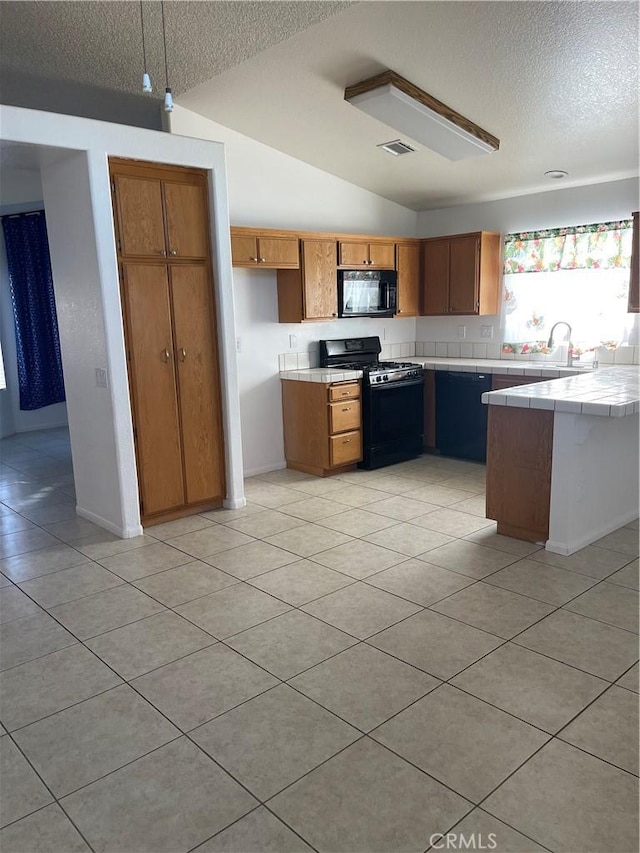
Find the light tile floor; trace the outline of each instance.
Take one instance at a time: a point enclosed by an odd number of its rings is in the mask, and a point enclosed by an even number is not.
[[[441,833],[461,833],[479,849],[615,853],[636,851],[638,759],[638,523],[631,524],[567,559],[537,547],[498,535],[483,511],[484,467],[429,456],[376,472],[358,471],[324,481],[285,469],[247,480],[248,507],[237,511],[220,510],[149,528],[143,537],[122,541],[76,516],[68,437],[64,429],[3,440],[0,494],[0,746],[2,793],[0,844],[7,853],[98,851],[154,853],[161,851],[344,851],[348,853],[423,851],[442,848]]]

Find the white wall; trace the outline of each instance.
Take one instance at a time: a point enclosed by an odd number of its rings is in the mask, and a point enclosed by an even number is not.
[[[227,477],[227,505],[243,504],[239,411],[234,346],[235,333],[227,200],[222,147],[213,143],[174,137],[168,134],[79,118],[2,106],[1,138],[20,144],[46,146],[57,149],[42,168],[43,195],[48,221],[64,369],[69,386],[69,420],[74,471],[78,485],[78,512],[125,537],[141,533],[133,439],[108,170],[109,155],[198,167],[208,170],[212,220],[211,234],[219,325],[219,339],[223,376],[223,408]],[[109,389],[98,388],[95,383],[95,367],[108,369]]]
[[[311,166],[177,105],[170,119],[171,133],[216,140],[224,143],[228,183],[231,224],[257,227],[405,236],[415,236],[417,220],[415,212]],[[341,320],[330,323],[298,324],[278,324],[276,271],[233,269],[236,306],[236,326],[241,348],[238,358],[244,461],[246,476],[284,466],[280,381],[278,377],[278,355],[288,351],[306,351],[321,338],[336,338],[359,335],[378,335],[389,343],[413,342],[415,338],[415,319],[371,320]],[[290,348],[289,335],[296,335],[297,342]]]
[[[546,549],[561,554],[571,554],[638,517],[639,421],[637,414],[620,417],[609,417],[570,414],[555,411],[554,422],[549,539]]]
[[[58,403],[31,411],[20,410],[15,333],[11,298],[8,277],[6,249],[3,230],[0,228],[0,338],[7,385],[6,389],[0,391],[0,438],[16,433],[57,427],[67,425],[67,412],[65,403]],[[20,181],[24,181],[23,192],[26,198],[39,194],[40,200],[28,201],[22,204],[1,204],[0,209],[0,216],[44,208],[41,182],[39,173],[20,170],[18,175],[19,181],[15,181],[14,170],[3,169],[0,174],[0,202],[4,202],[6,186],[11,189],[10,197],[16,197],[19,193]]]
[[[562,189],[488,202],[471,204],[421,212],[418,216],[417,234],[420,238],[484,230],[508,233],[591,223],[629,218],[631,211],[638,209],[640,188],[638,178]],[[481,342],[480,325],[492,325],[494,329],[493,341],[503,341],[503,322],[500,316],[493,317],[437,318],[419,318],[417,325],[417,341],[457,341],[457,325],[466,325],[466,342]],[[629,343],[638,343],[635,338]]]

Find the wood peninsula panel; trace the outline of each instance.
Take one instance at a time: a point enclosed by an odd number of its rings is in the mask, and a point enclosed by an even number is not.
[[[498,522],[497,533],[533,542],[543,542],[548,539],[549,527],[554,412],[550,411],[490,405],[488,415],[486,515]]]

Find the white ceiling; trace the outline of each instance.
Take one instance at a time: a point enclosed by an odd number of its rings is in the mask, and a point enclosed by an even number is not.
[[[638,174],[638,4],[624,0],[612,2],[393,2],[187,2],[165,2],[170,82],[179,104],[318,167],[407,206],[418,210],[558,188],[542,176],[548,169],[564,169],[571,174],[562,185],[579,185]],[[0,62],[5,73],[37,75],[50,80],[74,80],[118,91],[137,92],[142,68],[138,2],[6,2],[1,2]],[[395,158],[375,146],[402,135],[344,102],[344,87],[389,67],[501,139],[500,151],[453,163],[417,145],[417,153]],[[143,2],[149,70],[161,95],[164,84],[160,3]]]
[[[542,175],[550,168],[569,171],[565,184],[577,185],[638,174],[638,4],[621,2],[376,2],[357,4],[185,93],[179,100],[182,105],[300,159],[414,209],[434,208],[558,188]],[[402,135],[353,107],[343,100],[344,88],[389,67],[501,139],[500,151],[454,163],[420,146],[417,153],[394,158],[375,146]]]

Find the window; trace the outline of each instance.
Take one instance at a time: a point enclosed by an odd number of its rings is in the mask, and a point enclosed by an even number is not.
[[[627,313],[632,237],[632,219],[621,221],[507,235],[505,242],[504,285],[505,321],[505,347],[514,353],[545,352],[551,326],[560,319],[571,324],[573,350],[580,352],[602,345],[613,348],[628,337],[630,319]]]

